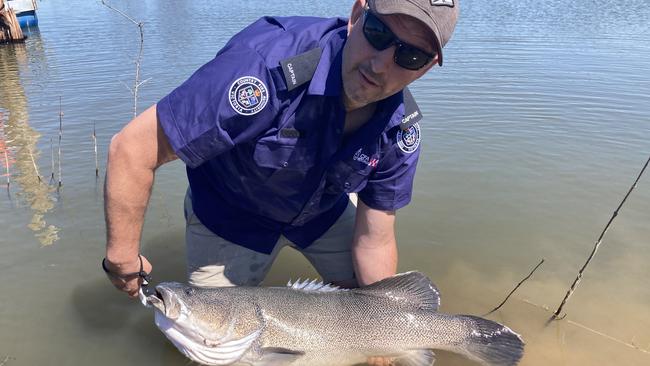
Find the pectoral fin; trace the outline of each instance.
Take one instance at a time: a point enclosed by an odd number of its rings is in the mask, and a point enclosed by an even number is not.
[[[435,360],[435,355],[433,351],[429,350],[412,350],[414,351],[409,351],[395,358],[393,362],[394,366],[430,366],[434,364]]]
[[[206,345],[195,343],[193,347],[189,347],[180,350],[193,360],[200,363],[208,365],[229,365],[239,360],[249,349],[254,341],[259,337],[261,330],[258,330],[242,338],[227,341],[211,347]]]
[[[262,348],[261,351],[262,354],[260,358],[254,362],[249,364],[252,366],[280,366],[289,365],[300,358],[304,355],[304,353],[287,349],[281,348]]]

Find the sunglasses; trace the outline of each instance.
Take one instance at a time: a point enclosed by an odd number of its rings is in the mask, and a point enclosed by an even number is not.
[[[394,62],[398,65],[409,70],[418,70],[424,67],[436,57],[436,54],[430,54],[416,47],[401,41],[395,35],[379,18],[370,11],[366,10],[364,16],[363,32],[366,39],[372,47],[379,51],[385,50],[393,45],[397,46],[394,55]]]

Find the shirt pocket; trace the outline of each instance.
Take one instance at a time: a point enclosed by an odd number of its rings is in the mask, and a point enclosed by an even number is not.
[[[288,144],[270,140],[261,140],[256,144],[253,156],[255,162],[259,167],[271,169],[275,169],[302,170],[311,168],[314,164],[315,156],[315,151],[305,143],[293,144]]]
[[[259,140],[256,145],[253,154],[253,159],[259,172],[264,178],[264,184],[286,192],[294,190],[299,190],[309,170],[314,167],[316,159],[316,152],[314,148],[309,146],[303,141],[299,141],[295,144],[289,144],[271,140]]]
[[[338,161],[327,173],[327,181],[325,189],[325,194],[336,194],[358,192],[362,190],[367,183],[369,176],[373,170],[373,168],[369,166],[359,166],[361,165],[355,162]]]

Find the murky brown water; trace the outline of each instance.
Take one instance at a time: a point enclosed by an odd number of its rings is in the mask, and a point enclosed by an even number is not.
[[[464,0],[462,20],[446,54],[445,67],[430,73],[412,88],[424,113],[422,153],[412,204],[399,213],[400,270],[418,269],[430,276],[442,291],[442,311],[482,315],[501,302],[511,289],[544,257],[545,263],[492,318],[521,333],[528,344],[522,365],[650,365],[650,199],[650,177],[645,175],[622,209],[566,310],[566,319],[547,324],[594,243],[650,154],[650,4],[641,0],[582,2],[507,0],[498,3]],[[0,46],[0,192],[0,313],[0,365],[185,365],[188,361],[171,346],[153,324],[152,313],[113,291],[100,270],[104,239],[101,187],[104,179],[95,177],[92,132],[96,124],[102,175],[108,139],[131,117],[132,99],[124,84],[131,85],[138,42],[137,28],[95,2],[74,0],[67,2],[40,2],[40,32],[33,32],[25,45]],[[308,3],[293,0],[232,2],[136,2],[114,1],[146,25],[143,79],[152,78],[140,91],[141,110],[158,100],[214,54],[235,31],[263,14],[347,15],[351,0]],[[183,166],[178,161],[159,170],[143,236],[143,252],[153,261],[155,281],[184,279],[182,200],[186,185]],[[265,283],[277,286],[292,278],[316,275],[306,261],[289,249],[281,254]],[[62,188],[58,190],[59,100],[63,108]],[[460,357],[440,352],[437,365],[471,365]],[[10,189],[6,190],[6,162],[9,166]]]

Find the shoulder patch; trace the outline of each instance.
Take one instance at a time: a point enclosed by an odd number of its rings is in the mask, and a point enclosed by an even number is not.
[[[288,91],[298,88],[298,87],[307,83],[312,79],[320,60],[322,53],[322,49],[318,47],[311,50],[287,59],[280,61]]]
[[[396,137],[398,146],[403,152],[409,154],[415,152],[419,146],[421,138],[420,128],[418,122],[409,127],[405,130],[400,129],[397,133]]]
[[[238,114],[245,115],[253,115],[261,111],[266,106],[269,98],[268,89],[264,83],[258,78],[251,76],[246,76],[238,79],[232,84],[229,90],[229,100],[232,107]]]
[[[443,6],[454,7],[455,5],[455,4],[454,0],[430,0],[431,5],[434,6]]]
[[[400,129],[404,131],[422,119],[422,114],[416,102],[409,89],[405,88],[403,92],[404,115],[400,124]]]

